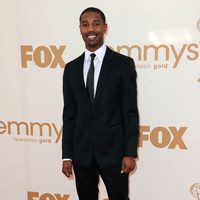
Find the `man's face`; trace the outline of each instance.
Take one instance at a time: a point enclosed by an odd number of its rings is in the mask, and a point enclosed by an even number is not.
[[[105,24],[101,18],[100,14],[93,12],[86,12],[88,13],[84,13],[81,17],[80,24],[80,31],[83,39],[85,43],[86,49],[93,52],[102,46],[104,39],[104,35],[107,29],[107,24]]]

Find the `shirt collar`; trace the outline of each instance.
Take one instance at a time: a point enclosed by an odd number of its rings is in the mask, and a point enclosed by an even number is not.
[[[86,49],[85,52],[85,59],[86,63],[88,61],[90,61],[90,54],[95,53],[96,57],[102,62],[106,52],[106,46],[104,43],[101,47],[94,52],[92,52]]]

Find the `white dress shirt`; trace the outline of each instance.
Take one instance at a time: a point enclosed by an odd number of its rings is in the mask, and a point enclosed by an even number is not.
[[[90,51],[86,49],[85,52],[85,54],[83,66],[83,74],[85,86],[86,88],[86,84],[87,76],[89,70],[91,59],[90,55],[93,53],[96,55],[94,59],[94,90],[94,95],[95,97],[97,85],[101,68],[106,51],[106,46],[104,43],[101,47],[94,52],[90,52]],[[66,158],[62,160],[64,161],[66,160],[70,160],[72,159]]]
[[[94,72],[94,95],[95,97],[97,85],[99,76],[101,69],[102,64],[106,51],[106,46],[104,43],[101,47],[94,52],[91,52],[86,49],[85,51],[85,55],[83,67],[83,72],[85,87],[86,85],[87,75],[89,70],[91,59],[90,55],[93,53],[96,55],[94,59],[94,69],[95,67]]]

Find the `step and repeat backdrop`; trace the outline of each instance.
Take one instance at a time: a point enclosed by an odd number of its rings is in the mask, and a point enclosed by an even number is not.
[[[134,58],[138,75],[138,103],[140,114],[140,129],[139,158],[136,171],[130,175],[130,200],[200,200],[200,45],[200,0],[185,1],[181,0],[166,1],[154,0],[150,1],[144,0],[137,1],[129,0],[118,1],[92,0],[85,1],[79,0],[68,1],[64,0],[0,0],[0,124],[0,199],[9,200],[78,200],[75,188],[75,180],[66,178],[61,171],[62,162],[61,157],[62,117],[63,100],[62,95],[62,78],[64,65],[82,53],[85,48],[79,30],[79,15],[86,7],[93,6],[97,7],[104,11],[109,28],[105,38],[105,43],[116,51]],[[104,184],[101,180],[99,200],[106,200],[107,196]]]

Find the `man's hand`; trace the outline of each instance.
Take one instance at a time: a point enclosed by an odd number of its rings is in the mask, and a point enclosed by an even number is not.
[[[62,172],[68,177],[69,177],[73,176],[72,169],[72,161],[70,160],[65,160],[64,162],[63,160],[62,168]]]
[[[131,157],[124,157],[122,161],[122,164],[121,173],[128,173],[135,169],[136,163],[135,159],[134,159]]]

